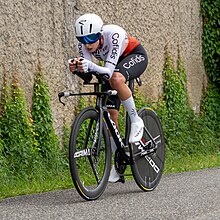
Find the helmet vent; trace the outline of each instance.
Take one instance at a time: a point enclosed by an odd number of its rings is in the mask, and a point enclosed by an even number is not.
[[[80,37],[89,35],[93,34],[102,33],[102,29],[103,23],[102,19],[97,15],[95,14],[84,14],[77,19],[75,23],[75,32],[77,37]]]
[[[90,25],[90,29],[89,31],[91,34],[92,30],[92,23]]]

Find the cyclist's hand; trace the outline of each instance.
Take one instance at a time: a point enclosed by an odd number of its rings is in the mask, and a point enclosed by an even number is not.
[[[86,73],[90,70],[88,69],[91,69],[92,62],[84,58],[80,58],[78,62],[77,61],[78,69],[81,73],[82,72]]]
[[[73,58],[75,59],[70,59],[68,60],[69,66],[69,68],[71,72],[75,72],[77,70],[77,66],[78,58]]]

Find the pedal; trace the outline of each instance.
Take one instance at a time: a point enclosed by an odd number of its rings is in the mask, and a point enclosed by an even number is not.
[[[115,182],[120,182],[124,184],[125,182],[124,174],[122,177],[121,175],[118,181]]]

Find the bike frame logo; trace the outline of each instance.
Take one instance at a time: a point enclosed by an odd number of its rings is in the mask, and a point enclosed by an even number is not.
[[[109,118],[115,131],[116,136],[117,136],[122,148],[126,147],[125,146],[122,140],[119,132],[117,128],[115,123],[114,123],[110,117],[110,116],[109,114]]]
[[[160,169],[159,168],[153,160],[153,159],[146,155],[145,158],[149,163],[156,173],[159,173],[160,171]]]

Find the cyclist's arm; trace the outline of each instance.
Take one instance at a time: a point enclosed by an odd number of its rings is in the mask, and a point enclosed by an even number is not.
[[[111,69],[107,67],[103,67],[96,64],[92,61],[92,57],[91,53],[87,50],[83,44],[80,43],[78,44],[79,56],[84,59],[80,62],[82,62],[84,66],[83,68],[85,72],[90,71],[94,71],[100,73],[98,74],[103,74],[108,79],[110,79],[114,70],[114,65],[111,71]]]
[[[68,60],[69,66],[70,71],[72,72],[79,71],[77,66],[78,64],[79,59],[80,61],[80,57],[92,61],[92,57],[91,55],[82,43],[78,43],[78,56]]]
[[[92,62],[87,60],[83,60],[82,62],[84,66],[85,65],[86,66],[84,70],[86,71],[88,70],[98,72],[99,74],[104,75],[106,79],[110,79],[114,70],[114,67],[112,72],[109,68],[100,66]]]
[[[125,32],[121,32],[117,31],[119,32],[114,32],[110,35],[108,39],[109,43],[109,52],[106,59],[105,63],[105,67],[110,69],[111,73],[113,73],[118,62],[120,56],[122,52],[122,49],[124,45],[124,42],[126,38],[126,34]]]
[[[108,39],[110,47],[109,48],[109,52],[106,59],[105,64],[105,68],[107,68],[110,70],[110,74],[112,75],[118,62],[119,58],[121,55],[124,49],[124,46],[127,42],[126,38],[127,40],[126,32],[118,31],[117,32],[113,32],[109,37]]]
[[[90,71],[95,71],[101,74],[105,74],[105,76],[109,79],[111,78],[114,71],[122,50],[122,46],[126,37],[126,33],[121,33],[113,32],[107,39],[110,46],[109,47],[109,52],[106,59],[104,67],[98,65],[92,62],[90,62],[86,60],[82,61],[84,66],[85,66],[85,71],[92,70]],[[114,40],[114,41],[112,40],[113,38]]]

